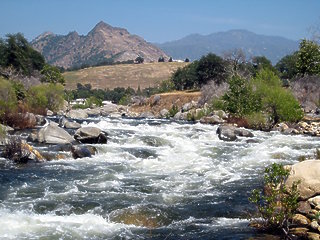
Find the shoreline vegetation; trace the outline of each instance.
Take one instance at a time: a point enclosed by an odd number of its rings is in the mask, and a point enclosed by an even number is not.
[[[299,51],[282,59],[274,67],[269,60],[262,56],[257,56],[248,61],[241,50],[235,50],[222,57],[213,54],[209,54],[176,70],[169,79],[165,79],[156,86],[142,89],[136,88],[93,89],[90,83],[84,84],[78,83],[75,90],[65,90],[65,80],[58,68],[48,65],[40,54],[32,49],[21,33],[0,40],[0,124],[1,155],[7,159],[17,163],[25,163],[29,161],[42,162],[55,159],[91,157],[97,153],[97,149],[89,144],[107,144],[108,134],[95,127],[82,127],[81,122],[89,117],[134,118],[163,118],[208,124],[219,125],[216,133],[221,141],[235,141],[240,137],[246,137],[248,142],[254,141],[252,130],[271,131],[279,131],[285,134],[305,134],[320,138],[320,100],[318,90],[320,86],[320,65],[314,62],[320,62],[320,46],[312,41],[302,39]],[[290,239],[293,235],[303,238],[320,239],[320,185],[319,160],[306,160],[307,156],[301,156],[301,162],[289,167],[274,165],[266,169],[264,191],[254,191],[251,201],[257,204],[260,214],[266,222],[255,225],[261,229],[281,229],[283,234]],[[54,144],[55,154],[41,153],[31,144]],[[71,102],[78,98],[85,98],[84,104],[70,106]],[[28,132],[27,142],[17,137],[22,131]],[[318,183],[317,187],[311,184],[309,174]],[[50,120],[47,116],[59,118],[58,123]],[[313,158],[319,159],[319,149]],[[306,189],[311,189],[312,193],[305,194]]]

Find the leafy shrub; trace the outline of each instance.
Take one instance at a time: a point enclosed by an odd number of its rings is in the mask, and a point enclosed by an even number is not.
[[[43,109],[48,109],[53,111],[57,111],[61,106],[63,104],[64,96],[64,90],[62,85],[58,84],[54,84],[50,83],[52,84],[44,84],[31,87],[28,91],[28,94],[27,101],[30,107],[35,111]]]
[[[274,74],[271,70],[263,70],[259,71],[253,80],[253,84],[255,89],[255,94],[261,99],[262,103],[262,108],[267,112],[269,112],[273,120],[274,125],[275,124],[281,121],[296,122],[302,119],[303,113],[300,107],[299,102],[295,99],[293,95],[289,90],[282,88],[282,84],[280,78]]]
[[[167,117],[174,117],[176,114],[177,112],[178,114],[179,110],[178,106],[174,105],[169,109],[169,115],[168,113],[169,116]]]
[[[16,96],[15,91],[12,84],[9,81],[2,78],[0,78],[0,118],[2,115],[2,118],[4,114],[17,108],[17,100]]]
[[[271,128],[270,124],[268,120],[269,116],[264,113],[260,112],[254,112],[250,114],[245,116],[245,118],[248,124],[248,127],[252,129],[261,130],[266,130]]]
[[[165,80],[160,83],[159,88],[159,93],[171,92],[175,90],[175,86],[173,82],[172,83],[171,79],[167,79],[169,80]]]
[[[65,81],[64,78],[60,72],[60,71],[57,67],[46,64],[41,71],[42,76],[41,81],[41,82],[50,83],[59,83],[63,85],[64,85]]]
[[[289,170],[286,169],[280,164],[275,163],[265,169],[264,182],[265,189],[264,192],[258,189],[253,190],[252,194],[249,200],[257,206],[259,215],[262,219],[262,221],[256,220],[251,221],[256,224],[261,228],[267,230],[282,230],[285,235],[287,235],[290,224],[290,221],[294,213],[298,206],[298,196],[299,198],[297,187],[299,183],[297,182],[293,183],[289,190],[285,185],[285,181],[289,175]]]

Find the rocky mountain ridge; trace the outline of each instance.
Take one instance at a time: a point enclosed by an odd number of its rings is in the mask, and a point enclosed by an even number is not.
[[[169,57],[161,50],[157,47],[147,42],[139,36],[130,34],[126,29],[115,27],[101,21],[86,35],[79,35],[75,30],[66,35],[57,35],[50,32],[46,32],[40,35],[31,42],[31,45],[37,50],[43,54],[48,63],[64,68],[79,67],[83,65],[95,65],[104,62],[121,62],[135,59],[139,56],[143,57],[146,62],[157,61],[160,56],[167,58]]]

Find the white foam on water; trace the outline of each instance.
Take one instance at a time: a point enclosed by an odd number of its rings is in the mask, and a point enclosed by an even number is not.
[[[65,216],[60,216],[49,214],[44,215],[29,213],[31,212],[8,212],[1,210],[0,213],[0,239],[5,239],[30,238],[38,239],[42,237],[50,237],[54,236],[63,238],[66,237],[74,239],[83,239],[85,236],[91,238],[97,237],[106,238],[116,236],[124,233],[130,235],[130,231],[127,226],[123,225],[124,224],[113,223],[100,216],[92,214],[73,215]]]

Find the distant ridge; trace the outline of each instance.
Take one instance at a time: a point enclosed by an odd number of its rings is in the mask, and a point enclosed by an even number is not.
[[[198,59],[203,55],[205,55],[210,52],[220,55],[228,51],[236,49],[241,49],[245,52],[247,57],[249,58],[253,56],[265,56],[273,62],[274,64],[279,61],[282,57],[295,51],[298,49],[298,42],[284,38],[284,37],[260,35],[246,30],[229,30],[231,31],[213,33],[208,35],[192,34],[181,39],[156,45],[169,55],[176,59],[182,59],[189,58],[192,60]]]
[[[95,65],[104,61],[112,62],[133,60],[140,56],[147,62],[157,61],[160,56],[167,58],[169,57],[161,50],[157,47],[147,42],[142,38],[136,35],[132,35],[124,28],[113,27],[110,25],[101,21],[85,36],[81,35],[74,31],[66,35],[59,35],[49,32],[45,32],[34,39],[31,43],[33,47],[44,55],[48,63],[64,68],[79,67],[84,64],[91,65]]]

